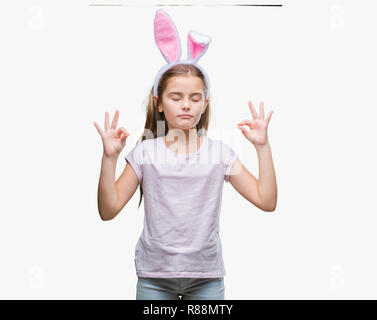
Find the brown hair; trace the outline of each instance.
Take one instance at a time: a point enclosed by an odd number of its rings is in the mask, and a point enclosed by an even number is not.
[[[157,106],[154,103],[154,90],[153,85],[146,104],[146,120],[143,134],[137,142],[138,143],[147,139],[153,139],[166,134],[168,131],[168,125],[163,112],[159,112],[157,108],[158,104],[163,103],[162,99],[163,93],[167,86],[168,80],[173,77],[191,76],[200,78],[203,83],[204,96],[207,96],[207,88],[205,86],[205,80],[203,73],[193,65],[189,64],[177,64],[165,72],[161,77],[158,86],[158,93]],[[204,132],[205,136],[208,129],[210,115],[210,100],[208,100],[208,104],[206,109],[196,126],[197,132]],[[163,133],[157,131],[157,127],[158,121],[163,121],[165,124],[165,128]],[[143,190],[140,182],[140,198],[138,207],[139,209],[143,196]]]

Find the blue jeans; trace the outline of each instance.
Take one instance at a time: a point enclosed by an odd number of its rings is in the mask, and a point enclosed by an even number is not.
[[[138,277],[136,297],[136,300],[179,300],[179,296],[182,296],[182,300],[224,300],[224,278],[156,278]]]

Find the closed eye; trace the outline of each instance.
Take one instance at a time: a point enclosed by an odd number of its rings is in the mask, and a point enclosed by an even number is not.
[[[195,102],[200,102],[202,100],[192,100]],[[181,99],[171,99],[175,101],[179,101]]]

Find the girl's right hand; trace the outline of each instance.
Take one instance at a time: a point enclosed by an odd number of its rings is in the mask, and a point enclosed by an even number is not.
[[[104,151],[104,155],[108,157],[118,157],[120,153],[126,144],[126,138],[130,135],[123,127],[116,129],[119,116],[119,112],[117,109],[116,111],[110,128],[109,125],[109,114],[107,111],[105,114],[105,131],[102,131],[99,125],[95,121],[94,124],[102,139]]]

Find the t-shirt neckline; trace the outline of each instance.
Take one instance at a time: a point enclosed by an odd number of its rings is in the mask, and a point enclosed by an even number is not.
[[[199,155],[199,154],[203,149],[207,143],[209,137],[203,136],[203,140],[200,146],[196,152],[187,154],[185,153],[178,153],[174,151],[173,151],[167,147],[163,139],[164,139],[164,136],[160,136],[160,143],[161,143],[163,148],[165,149],[170,153],[177,157],[188,158],[190,158]]]

